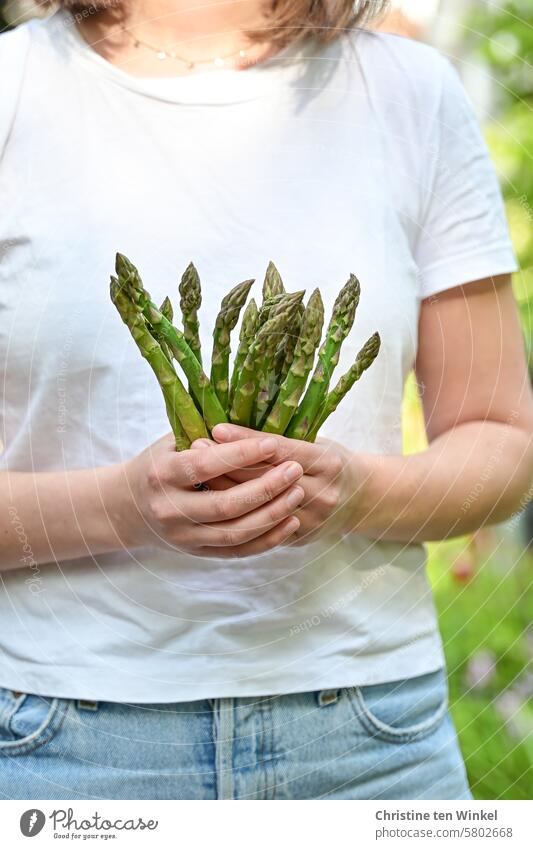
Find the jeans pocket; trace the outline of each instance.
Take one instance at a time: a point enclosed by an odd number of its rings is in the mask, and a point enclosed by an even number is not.
[[[64,718],[69,702],[65,700],[15,692],[0,687],[0,755],[11,756],[25,754],[49,742],[58,731]]]
[[[368,733],[388,742],[408,742],[421,739],[433,733],[440,725],[447,713],[448,705],[448,689],[445,669],[412,678],[399,680],[382,684],[352,687],[348,691],[351,703],[358,719]]]

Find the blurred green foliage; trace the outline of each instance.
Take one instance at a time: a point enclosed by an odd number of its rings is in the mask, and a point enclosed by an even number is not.
[[[448,666],[451,711],[458,733],[472,791],[476,799],[529,799],[533,785],[533,675],[529,670],[531,654],[531,556],[522,552],[510,528],[509,532],[482,531],[472,539],[437,545],[432,548],[430,569]]]
[[[507,0],[507,2],[476,4],[467,21],[470,34],[468,38],[472,50],[486,65],[495,83],[496,112],[498,117],[487,129],[487,139],[502,178],[502,183],[514,243],[522,270],[514,279],[515,293],[519,303],[530,367],[533,372],[533,5],[530,0]]]

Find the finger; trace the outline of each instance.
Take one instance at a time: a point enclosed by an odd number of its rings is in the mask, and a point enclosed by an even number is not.
[[[275,440],[271,437],[262,435],[252,439],[200,448],[193,448],[176,455],[169,474],[175,478],[167,482],[193,486],[196,483],[210,480],[235,469],[250,466],[264,461],[274,455],[278,446]]]
[[[266,463],[261,465],[261,468],[253,469],[243,469],[231,471],[226,477],[235,483],[241,483],[258,478],[266,472],[276,467]],[[305,488],[310,498],[314,499],[322,492],[325,484],[317,475],[309,474],[304,474],[300,482]]]
[[[250,468],[236,469],[227,473],[228,478],[237,483],[242,483],[258,477],[268,470],[274,467],[272,463],[265,462],[261,462]],[[192,448],[211,447],[219,444],[211,439],[201,438],[192,443]],[[251,436],[257,438],[257,431],[245,428],[241,428]]]
[[[236,482],[241,482],[236,480],[233,476],[238,473],[238,470],[227,475],[221,475],[209,481],[204,481],[203,484],[207,484],[210,489],[214,491],[224,491],[234,486]],[[213,447],[217,445],[216,442],[208,438],[200,438],[191,443],[191,448],[196,449],[200,449]]]
[[[237,485],[222,492],[215,492],[199,493],[197,497],[189,498],[188,503],[189,510],[188,515],[191,520],[201,524],[227,523],[233,520],[240,519],[250,513],[258,514],[262,506],[273,504],[278,496],[286,491],[300,479],[303,473],[300,465],[290,462],[278,467],[256,480]],[[302,489],[302,498],[306,494]]]
[[[235,481],[231,475],[221,475],[209,481],[201,482],[205,485],[208,485],[208,489],[215,491],[223,491],[235,486]],[[213,447],[217,445],[217,443],[207,438],[200,438],[191,443],[191,448],[196,449],[200,449]]]
[[[234,470],[228,473],[227,477],[236,483],[241,483],[258,477],[274,467],[271,463],[260,463],[257,467]],[[314,491],[320,492],[324,484],[320,486],[316,485],[314,482],[318,480],[318,470],[314,469],[315,473],[305,474],[304,475],[309,483],[313,482]]]
[[[225,547],[229,548],[246,543],[264,534],[294,514],[303,496],[302,490],[296,486],[294,489],[280,496],[270,504],[263,507],[238,519],[223,523],[216,523],[212,525],[201,525],[201,541],[203,546]],[[198,528],[195,533],[198,535]]]
[[[261,477],[266,472],[277,467],[268,463],[261,463],[251,468],[233,470],[226,476],[235,483],[241,483]]]
[[[250,438],[257,436],[257,431],[247,427],[227,423],[219,425],[216,425],[212,434],[215,440],[219,442],[235,441]]]
[[[269,437],[274,439],[276,443],[276,449],[272,456],[278,463],[287,459],[293,459],[300,463],[306,472],[318,473],[327,466],[326,443],[311,443],[270,433]],[[257,432],[240,426],[229,424],[219,424],[213,430],[212,435],[218,443],[227,444],[227,443],[253,441],[254,435],[257,439]]]
[[[207,487],[209,491],[224,491],[235,487],[235,481],[231,477],[224,475],[218,477],[203,483]]]
[[[299,525],[293,534],[291,540],[291,545],[295,547],[307,545],[313,541],[316,535],[312,528],[310,526],[305,513],[305,510],[298,510],[292,515],[298,520]]]
[[[220,557],[225,559],[232,558],[240,558],[262,554],[275,548],[292,540],[293,536],[298,529],[299,525],[299,520],[293,516],[276,526],[274,529],[244,544],[232,548],[215,546],[202,548],[199,552],[201,556],[210,557]]]
[[[235,483],[243,483],[258,477],[266,471],[275,467],[270,463],[261,462],[251,468],[241,469],[236,469],[228,472],[226,476],[213,479],[210,483],[210,487],[214,490],[226,489]],[[218,445],[218,443],[208,438],[199,438],[192,443],[191,448],[210,448]],[[224,485],[219,486],[216,482],[224,480]],[[250,432],[257,437],[257,431]]]

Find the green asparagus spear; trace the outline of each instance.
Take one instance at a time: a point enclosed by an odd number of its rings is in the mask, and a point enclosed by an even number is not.
[[[156,375],[162,391],[170,424],[174,434],[177,451],[187,449],[194,440],[206,436],[207,432],[204,423],[193,402],[162,350],[159,344],[150,333],[146,321],[121,287],[118,279],[112,276],[110,288],[111,298],[124,322],[128,327],[142,355],[147,361]]]
[[[259,309],[257,324],[258,327],[263,326],[269,319],[273,308],[278,305],[284,296],[284,292],[274,296],[263,301]]]
[[[329,385],[334,368],[337,364],[342,343],[352,327],[360,294],[360,285],[355,275],[350,275],[349,279],[339,294],[334,304],[332,315],[327,331],[325,340],[319,351],[317,365],[303,399],[284,434],[294,438],[304,439],[316,416],[328,391]]]
[[[276,340],[274,348],[269,353],[269,357],[263,361],[262,368],[258,375],[258,390],[251,419],[257,429],[261,429],[279,389],[279,364],[276,360],[276,355],[287,336],[287,329],[294,326],[296,317],[299,312],[304,291],[298,293],[283,295],[283,301],[271,311],[271,320],[280,315],[286,316],[286,322],[282,329],[280,337]]]
[[[290,348],[292,341],[292,331],[287,331],[278,344],[274,356],[273,367],[270,372],[270,380],[272,385],[280,386],[282,382],[281,376],[287,357],[291,356]]]
[[[124,254],[117,253],[116,258],[115,267],[119,261],[120,262],[121,274],[126,277],[129,274],[138,274],[138,271],[136,267]],[[117,274],[119,273],[117,269]]]
[[[254,338],[256,330],[258,314],[258,307],[253,297],[248,304],[244,313],[239,336],[239,344],[234,362],[231,380],[229,398],[229,405],[231,405],[240,372],[245,359]]]
[[[237,382],[230,414],[230,419],[233,423],[251,427],[254,404],[260,384],[271,360],[280,336],[284,329],[288,317],[286,312],[279,314],[266,322],[258,331],[251,346],[242,366]]]
[[[269,364],[268,375],[264,375],[258,391],[258,403],[254,405],[251,423],[259,428],[275,398],[280,384],[280,377],[283,361],[287,353],[287,347],[286,332],[280,337],[273,356],[272,364]],[[295,293],[278,293],[264,301],[260,308],[257,323],[257,329],[265,325],[267,321],[284,312],[288,312],[286,331],[294,326],[297,313],[301,308],[301,304],[305,291],[301,290]]]
[[[173,319],[173,308],[170,300],[167,295],[162,303],[160,307],[161,312],[171,323]],[[163,351],[169,360],[172,363],[172,355],[165,341],[157,339],[157,333],[154,333],[153,328],[149,328],[152,334],[160,344]]]
[[[273,304],[268,317],[272,318],[281,313],[288,312],[288,327],[293,327],[296,317],[300,310],[302,301],[305,294],[305,290],[300,290],[293,293],[285,293],[281,295],[279,301]]]
[[[278,396],[269,414],[263,429],[268,432],[280,434],[284,433],[297,407],[301,395],[304,391],[308,376],[312,368],[316,349],[320,342],[324,316],[324,308],[319,290],[315,289],[310,298],[303,317],[302,327],[300,335],[296,342],[294,357],[288,371],[287,377],[281,386]]]
[[[314,442],[320,428],[326,420],[337,408],[340,402],[356,382],[375,360],[379,352],[381,341],[379,335],[376,331],[367,341],[359,352],[353,365],[340,379],[334,388],[329,392],[305,438],[308,442]]]
[[[259,311],[258,322],[258,326],[263,326],[269,319],[291,307],[296,303],[301,302],[305,293],[305,289],[294,293],[279,293],[263,301]]]
[[[286,377],[294,356],[295,347],[301,331],[303,318],[305,311],[304,305],[300,303],[295,314],[294,320],[286,336],[283,346],[280,346],[280,350],[276,352],[276,356],[280,359],[276,363],[276,370],[279,385],[281,385]]]
[[[297,339],[300,333],[304,309],[303,303],[299,303],[292,322],[277,347],[274,358],[274,366],[269,375],[268,399],[266,403],[267,409],[261,420],[256,425],[261,428],[277,397],[280,387],[285,379],[294,356],[294,351]]]
[[[269,361],[264,363],[263,371],[258,376],[258,389],[252,417],[252,421],[257,429],[261,429],[276,398],[281,384],[280,376],[283,364],[280,360],[280,355],[283,350],[283,356],[287,356],[288,333],[296,325],[302,305],[302,299],[305,294],[304,290],[290,294],[282,295],[282,300],[274,306],[270,313],[270,320],[279,315],[286,315],[286,322],[283,328],[283,333],[280,337]]]
[[[289,349],[292,344],[291,335],[287,332],[282,337],[276,348],[273,360],[273,365],[268,372],[265,383],[259,390],[257,396],[257,401],[253,417],[256,429],[261,430],[270,410],[276,399],[282,382],[283,382],[281,375],[287,358],[292,356]]]
[[[254,281],[249,279],[237,285],[223,298],[220,310],[216,319],[213,335],[213,346],[211,362],[211,380],[223,409],[227,409],[229,393],[229,364],[231,332],[237,323],[242,308]]]
[[[179,285],[180,301],[180,306],[185,338],[190,348],[201,364],[201,346],[199,334],[199,328],[198,311],[202,302],[201,287],[199,275],[192,261],[186,269],[182,277]]]
[[[182,368],[189,382],[192,391],[202,410],[205,422],[210,431],[217,423],[227,422],[227,417],[207,376],[203,371],[200,364],[188,345],[182,332],[178,330],[169,322],[159,310],[144,287],[137,269],[121,254],[117,254],[116,267],[120,282],[157,334],[166,342],[174,357]]]
[[[274,357],[273,366],[269,373],[269,408],[271,407],[283,381],[282,373],[288,358],[292,358],[294,351],[294,341],[292,328],[286,332],[277,346]]]
[[[284,293],[284,286],[280,275],[276,267],[271,260],[268,265],[263,285],[262,295],[263,293],[263,301],[266,301],[276,295]]]
[[[193,394],[201,409],[205,421],[210,431],[217,424],[227,421],[226,413],[221,405],[209,379],[202,369],[200,364],[187,344],[183,334],[165,319],[151,304],[146,310],[152,325],[157,325],[159,332],[165,340],[171,351],[173,356],[180,365],[187,378]]]
[[[172,304],[168,296],[166,296],[160,307],[160,311],[165,317],[168,321],[172,323],[173,319],[173,309]]]

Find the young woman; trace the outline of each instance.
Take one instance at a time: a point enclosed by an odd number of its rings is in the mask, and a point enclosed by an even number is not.
[[[362,29],[384,3],[343,0],[226,0],[119,0],[61,10],[46,21],[24,25],[0,37],[0,77],[11,80],[0,104],[0,358],[2,366],[3,471],[1,477],[0,794],[9,798],[382,798],[470,798],[463,765],[450,718],[442,648],[425,571],[424,541],[448,538],[505,518],[521,507],[530,483],[532,406],[509,274],[516,268],[497,183],[466,96],[451,65],[430,47]],[[363,292],[354,329],[342,350],[340,373],[373,330],[379,330],[383,346],[374,366],[332,417],[316,445],[219,425],[211,440],[176,455],[157,386],[109,300],[108,281],[117,249],[137,263],[155,300],[175,293],[180,274],[192,258],[200,271],[204,293],[201,319],[205,357],[219,301],[230,285],[254,275],[260,283],[269,258],[275,261],[289,289],[321,287],[328,310],[350,271],[358,274]],[[404,380],[414,365],[424,405],[430,447],[414,456],[401,456],[400,409]]]

